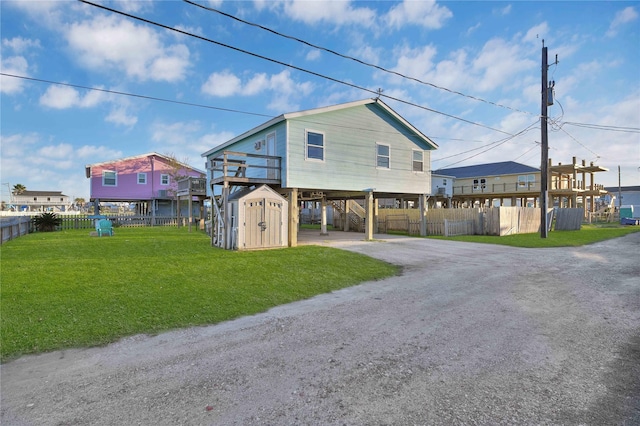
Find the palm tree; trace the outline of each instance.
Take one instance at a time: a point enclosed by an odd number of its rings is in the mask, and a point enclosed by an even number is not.
[[[13,186],[12,193],[15,195],[19,195],[25,192],[27,188],[23,185],[21,184],[17,184]]]

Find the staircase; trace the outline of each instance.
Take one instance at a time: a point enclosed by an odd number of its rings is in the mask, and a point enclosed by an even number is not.
[[[347,212],[346,216],[349,221],[349,229],[359,232],[364,232],[364,225],[366,214],[366,210],[356,202],[352,200],[347,200],[343,201],[331,201],[331,205],[333,206],[334,210],[338,212],[341,219],[345,216],[345,212]],[[334,215],[334,222],[335,220],[335,213]],[[341,224],[343,228],[342,221]]]

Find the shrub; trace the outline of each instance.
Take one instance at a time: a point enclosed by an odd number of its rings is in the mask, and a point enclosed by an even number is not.
[[[54,213],[50,212],[45,212],[33,218],[32,221],[37,231],[44,232],[51,232],[56,230],[56,227],[60,226],[63,220]]]

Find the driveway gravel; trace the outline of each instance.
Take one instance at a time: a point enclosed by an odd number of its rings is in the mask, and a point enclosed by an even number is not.
[[[623,425],[640,424],[640,232],[625,237],[578,248],[527,249],[426,239],[381,237],[375,242],[335,240],[330,244],[404,266],[401,276],[367,283],[276,308],[265,313],[212,326],[178,330],[154,336],[137,335],[104,347],[76,349],[19,358],[1,366],[1,424],[6,425],[476,425]]]

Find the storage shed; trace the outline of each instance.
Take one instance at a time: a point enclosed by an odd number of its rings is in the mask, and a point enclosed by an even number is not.
[[[288,203],[286,199],[266,185],[262,185],[254,189],[246,188],[236,192],[229,196],[229,207],[231,216],[232,238],[232,248],[238,250],[245,250],[284,247],[288,246]]]

